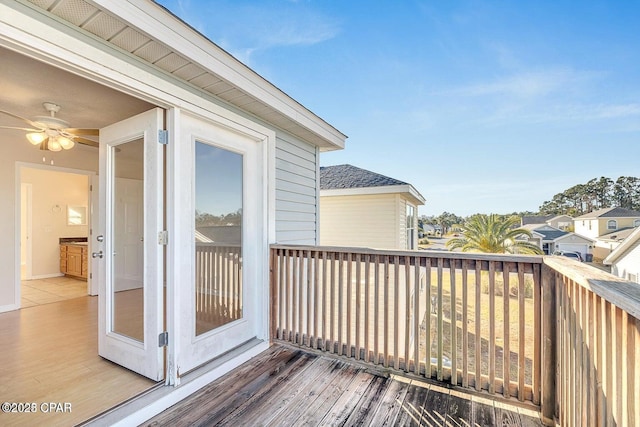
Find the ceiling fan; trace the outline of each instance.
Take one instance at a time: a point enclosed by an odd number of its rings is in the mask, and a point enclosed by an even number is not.
[[[25,122],[29,127],[0,126],[3,129],[12,129],[26,131],[26,137],[32,145],[39,145],[41,150],[57,151],[66,150],[73,148],[76,142],[82,144],[94,147],[98,147],[98,142],[91,139],[85,138],[85,136],[99,136],[99,129],[93,129],[70,128],[67,121],[60,119],[55,116],[60,110],[60,106],[52,102],[44,102],[43,106],[46,111],[49,112],[49,116],[37,116],[32,120],[17,115],[0,109],[1,113]]]

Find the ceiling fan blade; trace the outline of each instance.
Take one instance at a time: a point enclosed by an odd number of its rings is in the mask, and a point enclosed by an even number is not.
[[[94,141],[86,138],[78,137],[74,137],[73,140],[78,143],[89,146],[94,147],[98,147],[99,145],[97,141]]]
[[[9,116],[23,121],[36,129],[37,132],[42,131],[46,129],[46,127],[43,127],[39,124],[28,119],[0,109],[0,113],[4,114]]]
[[[63,131],[72,135],[85,136],[99,136],[99,129],[81,128],[65,128]]]
[[[9,129],[25,131],[30,132],[42,132],[42,130],[40,129],[25,128],[21,127],[5,126],[0,126],[0,129]]]

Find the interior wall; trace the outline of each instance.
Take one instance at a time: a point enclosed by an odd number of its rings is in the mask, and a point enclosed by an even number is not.
[[[0,135],[0,198],[3,202],[0,206],[0,236],[3,236],[3,245],[0,245],[0,311],[4,311],[19,308],[16,292],[16,283],[20,276],[20,228],[16,229],[20,200],[20,186],[18,172],[18,162],[24,162],[39,165],[45,164],[49,166],[52,160],[55,166],[93,172],[97,172],[98,164],[98,149],[77,145],[72,150],[55,153],[41,151],[26,140],[23,132],[14,130],[1,130]]]
[[[88,237],[88,224],[82,225],[68,225],[67,216],[67,206],[78,206],[89,207],[89,176],[42,169],[21,168],[21,182],[32,184],[32,278],[42,278],[60,275],[59,256],[59,239],[63,237]]]

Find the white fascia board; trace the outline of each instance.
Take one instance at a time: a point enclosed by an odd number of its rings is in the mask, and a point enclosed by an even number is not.
[[[19,2],[0,3],[0,45],[68,71],[93,81],[124,92],[164,108],[176,107],[206,119],[210,119],[234,129],[241,131],[257,140],[269,139],[275,142],[275,133],[270,129],[254,121],[233,112],[215,101],[213,95],[207,96],[176,78],[115,47],[67,22],[49,14],[45,11],[32,5],[24,5]]]
[[[411,185],[396,185],[394,186],[364,187],[341,189],[330,189],[320,190],[320,196],[325,197],[359,195],[397,194],[401,194],[404,195],[410,199],[417,205],[424,205],[425,201],[424,197]]]
[[[209,71],[219,76],[247,94],[264,101],[273,108],[326,140],[340,150],[345,147],[346,136],[342,133],[289,96],[201,34],[160,6],[149,0],[124,0],[120,1],[106,0],[92,0],[99,8],[110,13],[159,42]]]
[[[603,260],[603,264],[607,265],[611,265],[621,257],[636,241],[640,239],[640,227],[639,227],[624,240]]]

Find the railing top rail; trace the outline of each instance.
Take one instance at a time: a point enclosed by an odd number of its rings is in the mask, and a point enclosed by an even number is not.
[[[428,251],[418,250],[409,251],[405,250],[377,249],[358,247],[315,246],[305,245],[279,244],[273,244],[269,247],[273,249],[285,249],[322,252],[339,253],[345,253],[373,255],[407,256],[427,258],[462,259],[486,261],[520,262],[536,264],[542,264],[543,256],[539,255],[494,254],[478,253],[441,251],[429,250]]]
[[[563,257],[544,257],[544,264],[583,287],[593,292],[634,317],[640,319],[640,284],[627,281],[619,278],[609,273],[571,259]]]

